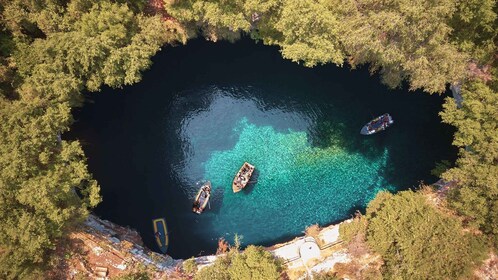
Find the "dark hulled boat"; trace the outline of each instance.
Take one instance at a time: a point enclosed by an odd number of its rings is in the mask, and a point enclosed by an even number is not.
[[[197,214],[201,214],[204,210],[208,204],[211,192],[211,184],[209,180],[202,185],[197,194],[193,204],[192,211]]]
[[[394,122],[391,116],[387,113],[386,113],[374,119],[369,122],[361,129],[360,134],[365,135],[370,135],[384,130],[388,127],[392,125]]]
[[[166,254],[169,242],[168,234],[167,229],[166,222],[164,218],[153,219],[153,225],[155,238],[156,242],[162,253]]]
[[[244,163],[237,174],[235,175],[232,186],[234,194],[240,191],[244,188],[245,188],[249,181],[255,168],[255,167],[247,162],[244,162]]]

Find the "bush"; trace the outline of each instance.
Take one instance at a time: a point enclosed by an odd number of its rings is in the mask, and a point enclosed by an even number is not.
[[[282,266],[281,262],[274,258],[273,255],[262,247],[252,246],[253,245],[247,247],[245,251],[241,252],[232,249],[226,256],[222,256],[217,259],[213,265],[199,271],[195,277],[196,280],[246,280],[259,279],[264,280],[279,279],[282,271]]]
[[[366,232],[367,242],[373,250],[381,254],[385,262],[386,273],[388,278],[426,279],[457,279],[469,276],[473,267],[485,258],[486,252],[482,238],[465,233],[460,221],[441,212],[432,206],[422,194],[411,191],[404,191],[394,195],[387,193],[381,193],[368,205],[367,214],[368,223]]]
[[[368,222],[361,214],[360,215],[356,215],[354,219],[350,222],[345,222],[340,225],[339,230],[340,238],[346,242],[348,243],[352,241],[358,235],[365,235]]]
[[[149,280],[151,279],[148,274],[147,272],[141,271],[139,272],[137,272],[131,273],[117,277],[113,278],[113,280]]]
[[[194,258],[193,257],[189,259],[184,261],[182,265],[183,271],[188,275],[193,275],[197,272],[198,268]]]

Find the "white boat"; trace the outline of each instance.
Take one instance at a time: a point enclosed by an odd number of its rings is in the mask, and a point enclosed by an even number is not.
[[[204,210],[208,204],[211,193],[211,185],[210,181],[206,181],[201,187],[198,192],[196,197],[193,203],[192,210],[193,212],[197,214],[201,214]]]
[[[369,122],[361,129],[360,134],[365,135],[370,135],[384,130],[388,127],[392,125],[394,121],[391,116],[387,113],[386,113],[374,119]]]
[[[234,194],[235,193],[241,191],[249,183],[249,179],[250,179],[255,168],[255,167],[247,162],[244,162],[244,163],[237,174],[235,175],[232,186]]]

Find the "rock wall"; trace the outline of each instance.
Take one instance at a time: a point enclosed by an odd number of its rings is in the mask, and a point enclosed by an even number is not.
[[[118,276],[142,271],[146,271],[154,276],[154,279],[161,279],[168,276],[177,274],[176,267],[183,260],[174,260],[170,256],[160,254],[153,252],[144,246],[139,234],[134,230],[120,226],[108,221],[100,219],[94,215],[90,215],[83,225],[69,235],[67,240],[62,241],[59,252],[60,258],[52,278],[61,279],[109,279]]]

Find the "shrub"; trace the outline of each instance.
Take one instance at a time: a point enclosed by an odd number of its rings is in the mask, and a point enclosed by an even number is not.
[[[183,270],[186,274],[190,276],[195,274],[197,272],[198,268],[194,258],[193,257],[189,259],[184,261],[182,265]]]
[[[274,258],[273,255],[262,247],[252,246],[253,245],[247,247],[245,251],[241,252],[236,250],[232,250],[225,256],[218,257],[218,258],[213,265],[199,271],[195,277],[196,280],[223,280],[227,279],[240,280],[246,280],[259,279],[264,280],[279,279],[282,271],[282,266],[281,262]]]
[[[368,223],[366,232],[367,242],[373,250],[381,254],[385,262],[387,278],[430,279],[453,279],[464,278],[470,275],[472,267],[484,259],[486,252],[482,238],[465,233],[460,221],[439,211],[427,201],[426,197],[421,194],[410,191],[404,191],[394,195],[387,193],[381,193],[368,205],[367,214]]]

